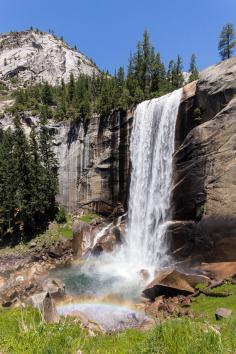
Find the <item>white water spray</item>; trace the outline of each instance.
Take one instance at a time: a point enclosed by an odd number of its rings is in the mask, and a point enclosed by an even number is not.
[[[171,188],[172,176],[172,157],[174,152],[175,134],[175,129],[179,106],[182,93],[182,88],[166,96],[139,104],[135,112],[131,146],[131,153],[132,169],[128,217],[127,246],[128,257],[130,261],[140,268],[159,267],[165,264],[168,260],[166,253],[167,251],[167,245],[164,237],[168,220],[171,218],[170,211]]]

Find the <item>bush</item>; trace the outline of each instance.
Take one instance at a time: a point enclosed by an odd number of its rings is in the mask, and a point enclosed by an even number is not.
[[[56,221],[60,224],[66,223],[67,221],[67,213],[65,208],[61,206],[60,208],[59,206],[56,216]]]

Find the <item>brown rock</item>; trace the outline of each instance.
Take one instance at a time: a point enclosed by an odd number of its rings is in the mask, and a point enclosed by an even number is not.
[[[45,292],[41,292],[41,293],[33,295],[29,300],[33,307],[37,308],[42,314],[43,318],[46,322],[57,323],[60,321],[60,317],[58,313],[57,312],[55,304],[49,293]]]
[[[153,300],[158,296],[162,295],[171,296],[175,296],[179,294],[183,294],[186,295],[194,293],[194,288],[197,284],[202,283],[208,284],[210,280],[206,277],[198,275],[192,275],[181,273],[174,269],[164,269],[158,273],[155,279],[147,286],[143,292],[145,296]]]
[[[232,310],[225,308],[219,308],[221,309],[217,309],[215,313],[216,320],[220,320],[225,318],[229,318],[232,314]]]
[[[121,244],[122,242],[122,236],[120,231],[118,227],[112,227],[105,235],[100,238],[94,247],[92,251],[92,252],[94,255],[98,255],[103,252],[112,252],[116,246]]]
[[[60,298],[64,296],[65,296],[66,292],[65,291],[65,284],[59,279],[52,279],[48,278],[50,279],[45,279],[42,284],[43,291],[47,292],[48,293],[54,298]]]
[[[222,262],[218,263],[203,263],[199,266],[195,268],[203,272],[209,276],[211,278],[219,280],[222,280],[232,276],[236,273],[236,262]]]
[[[73,239],[72,244],[73,254],[74,258],[78,258],[82,257],[83,251],[83,241],[86,233],[91,233],[92,230],[90,225],[82,221],[76,221],[73,226],[72,228],[73,232]]]

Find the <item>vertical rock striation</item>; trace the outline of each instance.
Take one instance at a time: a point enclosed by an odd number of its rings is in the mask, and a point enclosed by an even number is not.
[[[194,84],[185,88],[186,93],[180,108],[176,131],[175,173],[172,204],[173,222],[169,230],[172,243],[171,251],[177,259],[184,259],[188,256],[204,261],[236,260],[236,141],[236,58],[232,58],[202,72],[198,81],[195,85],[196,89],[194,93]]]
[[[101,212],[106,210],[106,203],[114,205],[119,201],[126,205],[128,195],[130,170],[129,146],[130,135],[132,124],[132,113],[115,112],[107,117],[94,116],[89,121],[55,126],[53,127],[54,131],[56,150],[59,163],[59,194],[58,201],[71,211],[75,210],[79,206],[93,201],[97,203],[96,208]]]

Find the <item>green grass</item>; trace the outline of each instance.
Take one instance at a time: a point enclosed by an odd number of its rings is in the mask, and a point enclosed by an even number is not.
[[[91,222],[99,216],[96,214],[91,213],[91,214],[82,215],[79,219],[84,222],[89,223]]]
[[[72,239],[73,237],[72,227],[67,224],[60,226],[59,227],[59,234],[63,236],[64,238],[68,239]]]
[[[83,344],[85,335],[77,324],[75,324],[70,320],[65,320],[59,324],[44,324],[41,322],[41,318],[39,314],[36,310],[30,309],[20,310],[22,309],[15,309],[11,310],[0,310],[0,347],[5,353],[14,354],[74,354]]]
[[[233,295],[226,297],[212,297],[206,296],[202,294],[199,296],[193,299],[193,302],[191,308],[195,314],[199,315],[200,314],[204,315],[206,317],[211,321],[215,322],[215,312],[218,308],[223,307],[229,308],[229,309],[233,310],[233,313],[236,319],[236,285],[229,284],[225,284],[225,285],[216,288],[211,291],[214,293],[224,292],[226,293],[230,293]]]
[[[90,338],[85,331],[81,329],[78,323],[72,319],[62,319],[60,324],[46,324],[41,322],[41,318],[38,312],[30,308],[25,309],[8,309],[0,310],[0,350],[7,354],[75,354],[80,349],[83,354],[189,354],[236,354],[236,338],[235,334],[236,326],[236,318],[234,315],[230,320],[220,321],[220,326],[216,328],[206,318],[200,321],[196,319],[191,320],[186,318],[174,319],[165,322],[149,331],[130,330],[114,335],[104,335],[100,334]]]

